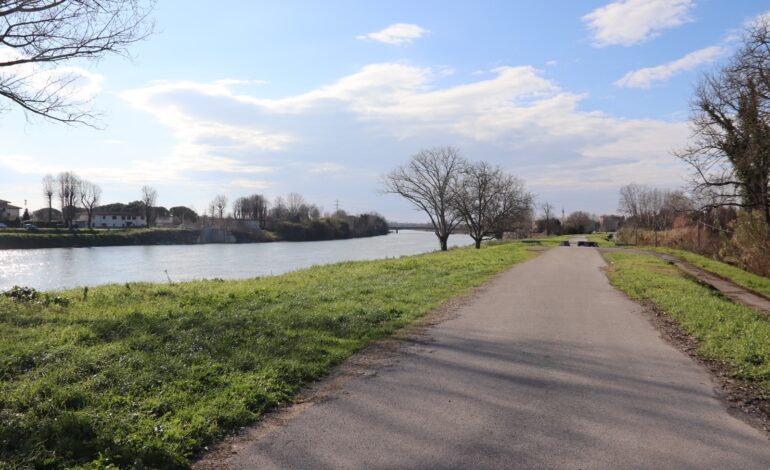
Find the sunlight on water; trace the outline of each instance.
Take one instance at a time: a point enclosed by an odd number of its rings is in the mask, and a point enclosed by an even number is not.
[[[418,231],[402,231],[398,234],[368,238],[317,242],[288,242],[240,244],[176,245],[75,248],[0,251],[0,291],[17,284],[44,290],[52,290],[103,284],[146,281],[153,282],[181,281],[210,278],[236,279],[279,274],[311,266],[344,261],[378,259],[416,254],[436,250],[439,244],[433,233]],[[450,246],[469,245],[472,240],[463,234],[450,237]]]

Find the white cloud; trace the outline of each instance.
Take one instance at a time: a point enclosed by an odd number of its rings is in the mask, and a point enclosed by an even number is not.
[[[227,86],[252,84],[253,85],[265,85],[270,83],[264,80],[255,80],[233,79],[221,79],[213,82],[214,84],[219,85]]]
[[[396,45],[410,44],[413,40],[418,39],[431,32],[415,24],[401,23],[396,23],[380,31],[358,36],[357,39],[370,39],[387,44]]]
[[[594,46],[601,47],[611,45],[620,45],[629,46],[646,41],[660,34],[661,30],[676,27],[691,21],[690,11],[694,5],[693,0],[619,0],[594,10],[582,18],[592,32]]]
[[[566,90],[532,66],[500,67],[479,76],[465,76],[465,83],[446,86],[440,69],[393,63],[377,63],[305,92],[268,100],[255,91],[240,93],[237,84],[179,82],[155,82],[119,95],[171,134],[171,144],[152,153],[135,149],[133,138],[126,138],[126,144],[115,148],[115,158],[90,159],[66,155],[47,157],[0,153],[0,173],[36,184],[42,174],[70,170],[98,183],[111,193],[133,195],[137,187],[149,183],[168,195],[175,189],[185,194],[183,202],[204,206],[212,194],[222,193],[234,198],[252,191],[264,191],[273,195],[299,190],[315,201],[324,202],[338,197],[361,200],[361,210],[387,209],[390,199],[373,199],[379,176],[420,148],[435,145],[456,145],[471,159],[484,158],[524,178],[532,191],[610,191],[630,181],[654,185],[669,183],[684,173],[669,151],[684,145],[689,131],[685,122],[618,118],[596,110],[585,110],[585,96]]]
[[[103,139],[95,141],[95,143],[99,144],[110,145],[120,145],[125,144],[125,141],[120,139]]]
[[[718,46],[710,46],[690,53],[676,60],[657,66],[638,69],[627,73],[613,84],[617,85],[615,86],[633,88],[648,88],[655,82],[664,81],[681,72],[690,71],[701,65],[713,62],[722,57],[727,53],[726,47]]]
[[[12,79],[20,84],[22,91],[32,93],[53,88],[60,88],[59,95],[76,105],[85,103],[95,97],[102,89],[103,75],[94,73],[80,67],[70,66],[47,66],[42,63],[27,63],[19,65],[4,67],[0,73],[0,81],[10,82]],[[4,62],[21,59],[26,57],[16,50],[9,48],[0,48],[0,62]]]
[[[332,174],[339,173],[345,171],[345,167],[337,163],[331,162],[320,162],[322,163],[311,164],[309,168],[311,173],[328,173]]]
[[[270,187],[270,183],[266,181],[259,180],[243,179],[237,179],[228,181],[228,185],[235,188],[253,190],[261,190]]]
[[[172,130],[178,142],[169,154],[160,159],[164,167],[183,175],[195,172],[261,173],[279,170],[260,162],[306,162],[299,171],[307,174],[338,172],[351,165],[371,168],[372,164],[360,161],[368,155],[393,155],[393,165],[405,156],[395,149],[405,142],[409,151],[438,142],[456,144],[472,153],[499,155],[497,162],[508,166],[536,187],[581,188],[613,188],[632,181],[654,184],[665,174],[677,174],[669,151],[685,144],[688,129],[685,123],[650,120],[626,120],[578,108],[585,96],[566,91],[531,66],[500,67],[473,82],[436,89],[441,70],[393,63],[369,64],[354,74],[307,92],[278,99],[266,99],[246,94],[237,94],[224,85],[187,82],[164,82],[123,93],[122,97]],[[246,179],[236,179],[233,187],[244,187]],[[151,168],[158,162],[145,162]],[[334,163],[325,160],[334,155]],[[315,155],[325,159],[313,161]]]

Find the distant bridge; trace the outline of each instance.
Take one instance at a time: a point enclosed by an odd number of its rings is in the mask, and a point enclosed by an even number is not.
[[[432,224],[428,223],[414,223],[388,222],[388,226],[391,231],[397,232],[400,230],[414,230],[434,232],[434,228]],[[467,227],[463,224],[458,226],[454,229],[454,233],[468,233]]]
[[[411,230],[434,231],[432,224],[428,223],[410,223],[392,222],[388,222],[388,226],[390,230],[394,231],[405,230]]]

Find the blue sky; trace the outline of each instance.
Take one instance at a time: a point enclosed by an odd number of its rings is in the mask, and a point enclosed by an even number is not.
[[[378,193],[379,177],[421,148],[436,145],[456,145],[468,159],[488,159],[524,179],[540,203],[548,201],[564,211],[616,212],[618,187],[631,182],[667,187],[683,186],[688,172],[670,153],[687,141],[688,104],[696,77],[728,58],[743,25],[770,8],[763,1],[667,0],[510,2],[393,1],[389,2],[269,2],[235,1],[222,3],[163,0],[154,13],[158,33],[131,48],[132,60],[111,56],[97,63],[68,64],[84,75],[77,93],[93,97],[92,106],[102,113],[100,130],[53,124],[12,111],[0,115],[0,197],[36,209],[44,205],[39,182],[44,174],[70,169],[102,186],[104,203],[139,199],[141,185],[156,186],[162,206],[187,205],[201,211],[217,193],[232,199],[258,191],[271,197],[296,191],[330,211],[338,199],[342,208],[352,212],[377,210],[392,220],[424,220],[399,198]]]

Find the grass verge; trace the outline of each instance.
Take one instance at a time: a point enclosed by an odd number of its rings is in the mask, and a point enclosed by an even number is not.
[[[732,302],[710,289],[687,277],[675,267],[651,255],[621,252],[603,254],[611,262],[608,272],[610,282],[633,299],[650,302],[679,323],[682,328],[698,340],[700,344],[699,353],[708,358],[720,361],[727,365],[733,377],[751,382],[761,389],[765,399],[770,399],[770,317],[750,308]]]
[[[599,232],[595,233],[586,235],[587,239],[590,241],[598,242],[599,247],[616,247],[616,244],[614,240],[610,240],[608,237],[610,234],[606,232]]]
[[[584,237],[589,241],[595,241],[601,247],[614,247],[616,246],[615,242],[607,239],[608,233],[601,232],[590,234],[575,234],[552,236],[538,238],[534,239],[542,246],[558,246],[563,241],[567,241],[577,237]]]
[[[770,298],[770,278],[751,273],[726,263],[722,262],[684,250],[661,247],[644,247],[650,250],[679,257],[694,265],[731,281],[741,286],[759,293]]]
[[[191,458],[218,438],[258,419],[266,410],[290,401],[302,385],[324,374],[349,355],[405,325],[445,301],[481,283],[510,266],[536,255],[519,242],[476,249],[466,248],[390,260],[347,263],[312,268],[280,276],[238,281],[199,281],[169,285],[138,283],[91,288],[86,299],[81,289],[47,294],[26,303],[0,297],[0,467],[77,468],[103,468],[112,463],[121,467],[186,468]]]

